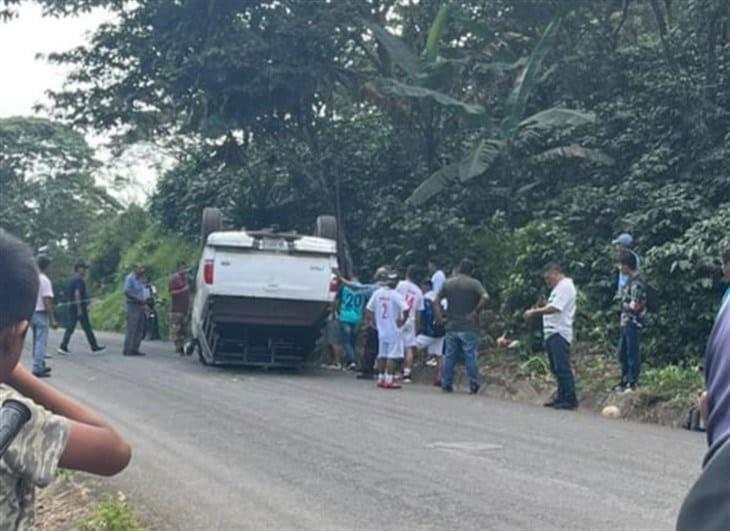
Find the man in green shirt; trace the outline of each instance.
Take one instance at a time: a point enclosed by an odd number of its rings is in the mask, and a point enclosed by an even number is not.
[[[448,321],[446,322],[445,355],[442,379],[442,389],[446,392],[453,392],[453,373],[456,362],[463,358],[469,377],[471,394],[477,393],[480,387],[479,371],[476,359],[479,340],[477,329],[479,313],[489,301],[489,296],[482,284],[472,276],[474,265],[470,259],[465,259],[460,262],[456,275],[447,280],[438,294],[433,306],[437,321],[443,324],[442,301],[446,299],[448,310]]]

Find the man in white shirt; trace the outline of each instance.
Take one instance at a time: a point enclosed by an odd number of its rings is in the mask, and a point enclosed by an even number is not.
[[[542,316],[544,337],[551,370],[556,377],[558,388],[554,398],[547,402],[544,406],[559,409],[572,410],[578,408],[578,403],[575,390],[575,383],[570,358],[570,347],[573,337],[573,324],[576,308],[576,297],[577,293],[572,279],[566,277],[560,265],[552,263],[545,267],[544,279],[551,291],[548,302],[543,306],[526,310],[523,317],[528,320],[536,316]]]
[[[32,373],[38,377],[50,377],[51,368],[46,366],[48,334],[50,328],[57,328],[53,310],[53,300],[54,296],[52,284],[46,273],[51,262],[47,256],[41,255],[37,257],[37,264],[39,271],[39,289],[34,313],[32,317],[33,349],[33,358]]]
[[[378,359],[378,387],[389,389],[396,389],[401,387],[395,378],[395,371],[397,364],[404,359],[404,350],[403,337],[401,329],[408,317],[408,308],[405,299],[394,289],[398,282],[398,274],[390,272],[387,276],[387,284],[376,291],[369,301],[366,307],[368,320],[375,323],[379,338]]]
[[[431,275],[431,282],[433,291],[438,295],[441,291],[442,287],[446,280],[446,276],[444,272],[440,266],[440,259],[433,257],[428,261],[428,270]]]
[[[406,302],[409,313],[408,319],[403,327],[402,331],[405,350],[405,361],[403,375],[403,383],[411,383],[411,373],[417,346],[416,336],[421,324],[420,320],[424,309],[424,295],[417,283],[418,271],[418,266],[412,265],[407,268],[406,279],[398,283],[396,291],[402,295]]]

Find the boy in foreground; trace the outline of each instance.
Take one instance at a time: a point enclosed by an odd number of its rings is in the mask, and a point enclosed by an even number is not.
[[[0,230],[0,405],[9,399],[21,401],[30,409],[31,417],[0,460],[0,528],[14,530],[33,529],[35,486],[46,487],[54,478],[58,467],[111,476],[123,470],[131,460],[130,446],[98,415],[41,381],[18,364],[35,305],[39,286],[38,272],[29,248],[18,240]]]
[[[369,322],[375,322],[379,338],[378,359],[378,386],[387,389],[396,389],[401,388],[400,383],[395,379],[396,367],[404,358],[404,346],[402,328],[408,318],[408,307],[405,299],[395,288],[398,282],[398,273],[388,273],[387,278],[387,284],[376,291],[371,298],[366,307]]]

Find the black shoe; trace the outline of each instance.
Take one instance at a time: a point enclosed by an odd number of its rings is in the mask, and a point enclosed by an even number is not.
[[[442,389],[443,392],[448,393],[452,393],[453,391],[453,387],[449,386],[443,386]]]
[[[551,407],[558,410],[574,410],[578,408],[578,401],[556,401]]]
[[[374,375],[370,373],[360,373],[356,375],[356,379],[363,380],[372,380],[374,379]]]
[[[179,347],[175,349],[175,351],[176,353],[182,356],[185,355],[185,352],[183,347]]]
[[[620,392],[625,390],[627,386],[627,382],[623,379],[611,388],[613,391]]]
[[[67,347],[62,346],[57,349],[57,353],[63,355],[69,355],[70,353],[70,352]]]
[[[480,385],[476,385],[478,386],[472,387],[470,389],[470,394],[477,394],[479,391],[481,386]]]
[[[46,367],[40,372],[33,371],[33,375],[39,378],[43,378],[50,377],[52,372],[50,367]]]
[[[92,347],[92,352],[97,353],[95,352],[100,352],[106,350],[107,347],[104,345],[96,345],[98,346]]]
[[[141,352],[126,352],[122,354],[125,356],[145,356],[145,354]]]
[[[559,401],[557,397],[557,392],[556,390],[551,396],[543,405],[545,407],[552,407]]]

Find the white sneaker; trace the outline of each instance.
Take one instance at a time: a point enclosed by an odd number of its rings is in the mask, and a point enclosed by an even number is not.
[[[436,358],[430,358],[430,359],[426,361],[426,365],[430,367],[436,367],[438,364],[438,360],[437,362]]]

